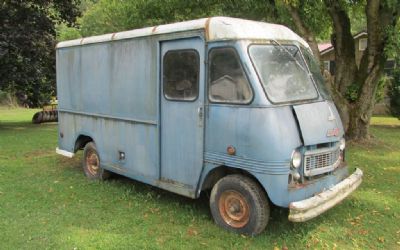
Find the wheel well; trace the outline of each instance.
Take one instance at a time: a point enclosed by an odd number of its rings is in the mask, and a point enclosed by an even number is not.
[[[201,189],[202,191],[210,189],[222,178],[228,175],[235,174],[240,174],[248,177],[254,180],[264,191],[267,197],[268,197],[268,195],[266,191],[259,181],[250,173],[245,170],[241,169],[224,166],[222,165],[211,170],[207,175],[207,176],[204,181]]]
[[[78,152],[76,151],[83,149],[85,145],[89,142],[93,141],[94,140],[90,137],[85,135],[80,135],[77,139],[75,143],[74,152]]]

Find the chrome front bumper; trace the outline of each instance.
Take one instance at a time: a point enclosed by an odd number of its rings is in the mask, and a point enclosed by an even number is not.
[[[328,189],[319,194],[307,199],[290,203],[289,206],[290,211],[289,216],[289,220],[295,222],[303,222],[311,219],[321,214],[337,204],[347,197],[349,195],[361,184],[362,180],[363,172],[357,168],[355,172],[347,178],[337,184],[331,188]]]

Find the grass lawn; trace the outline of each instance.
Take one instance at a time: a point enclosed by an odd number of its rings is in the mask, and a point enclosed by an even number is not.
[[[11,110],[0,108],[0,249],[131,249],[135,248],[158,249],[273,249],[285,247],[289,249],[400,249],[400,122],[393,118],[373,118],[371,131],[375,138],[371,143],[360,145],[349,145],[346,156],[351,167],[361,167],[365,174],[364,181],[360,188],[349,198],[323,215],[308,222],[295,224],[287,221],[288,210],[273,207],[270,221],[264,233],[257,237],[245,237],[227,232],[214,225],[209,209],[207,197],[203,197],[198,200],[192,200],[118,176],[104,182],[91,182],[84,177],[80,162],[81,156],[70,159],[55,155],[57,124],[34,125],[29,122],[35,110],[17,109]]]

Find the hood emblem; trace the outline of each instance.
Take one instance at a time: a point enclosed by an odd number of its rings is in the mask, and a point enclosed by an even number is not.
[[[340,129],[338,128],[333,128],[335,129],[330,129],[327,131],[327,135],[325,136],[330,137],[334,136],[337,137],[339,135],[340,131]]]

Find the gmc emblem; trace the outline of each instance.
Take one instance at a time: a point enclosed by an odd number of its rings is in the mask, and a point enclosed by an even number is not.
[[[335,129],[331,129],[327,131],[327,137],[338,136],[340,132],[340,129],[338,128],[333,128]]]

